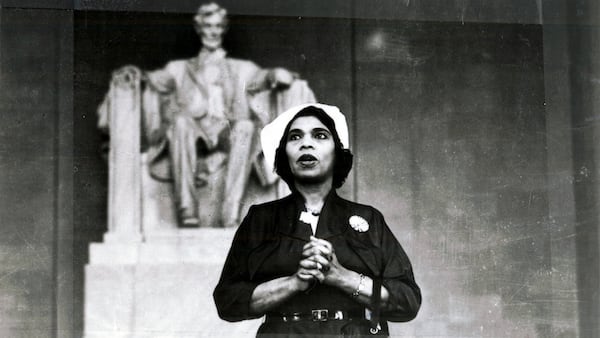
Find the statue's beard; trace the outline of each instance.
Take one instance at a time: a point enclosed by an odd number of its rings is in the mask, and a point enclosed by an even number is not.
[[[204,37],[202,39],[203,48],[204,47],[210,50],[215,50],[221,47],[222,43],[222,38],[214,37],[216,38]]]

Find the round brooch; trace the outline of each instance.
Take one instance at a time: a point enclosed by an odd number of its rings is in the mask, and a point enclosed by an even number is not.
[[[368,223],[364,218],[360,216],[354,215],[349,218],[349,223],[352,228],[356,231],[360,232],[364,232],[368,231],[369,227]]]

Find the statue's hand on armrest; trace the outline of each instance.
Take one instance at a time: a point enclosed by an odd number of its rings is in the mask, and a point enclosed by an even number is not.
[[[288,88],[292,83],[295,79],[299,77],[298,74],[289,71],[289,70],[282,68],[275,68],[270,70],[268,75],[268,79],[271,89]]]
[[[112,75],[112,79],[113,83],[119,86],[133,86],[141,80],[142,76],[142,71],[138,67],[131,65],[126,65],[114,71]]]
[[[149,131],[151,132],[147,135],[147,140],[149,145],[154,146],[159,144],[163,140],[165,136],[165,132],[163,128],[156,130]]]

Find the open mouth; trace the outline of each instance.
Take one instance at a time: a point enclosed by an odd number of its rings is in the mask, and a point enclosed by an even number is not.
[[[317,158],[312,155],[308,154],[304,154],[299,157],[297,161],[301,166],[306,167],[312,167],[316,165],[318,161]]]

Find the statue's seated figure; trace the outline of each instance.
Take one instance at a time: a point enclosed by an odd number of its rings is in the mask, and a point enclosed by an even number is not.
[[[250,176],[253,171],[265,189],[273,189],[277,179],[275,175],[263,171],[261,151],[258,139],[260,128],[288,107],[296,104],[315,101],[314,95],[305,82],[298,79],[296,75],[282,68],[262,69],[252,62],[228,57],[222,46],[223,36],[227,29],[227,15],[225,9],[214,3],[200,6],[194,18],[196,30],[202,42],[202,48],[197,56],[191,59],[171,61],[162,69],[145,72],[129,66],[117,71],[113,79],[113,86],[117,76],[130,79],[139,73],[139,98],[141,102],[142,150],[146,152],[150,175],[156,180],[172,182],[177,216],[180,226],[188,227],[203,226],[236,226],[239,222],[240,212]],[[116,132],[108,116],[111,105],[111,90],[99,109],[100,127]],[[203,224],[199,212],[212,215],[210,224]],[[128,72],[132,74],[123,77]]]

